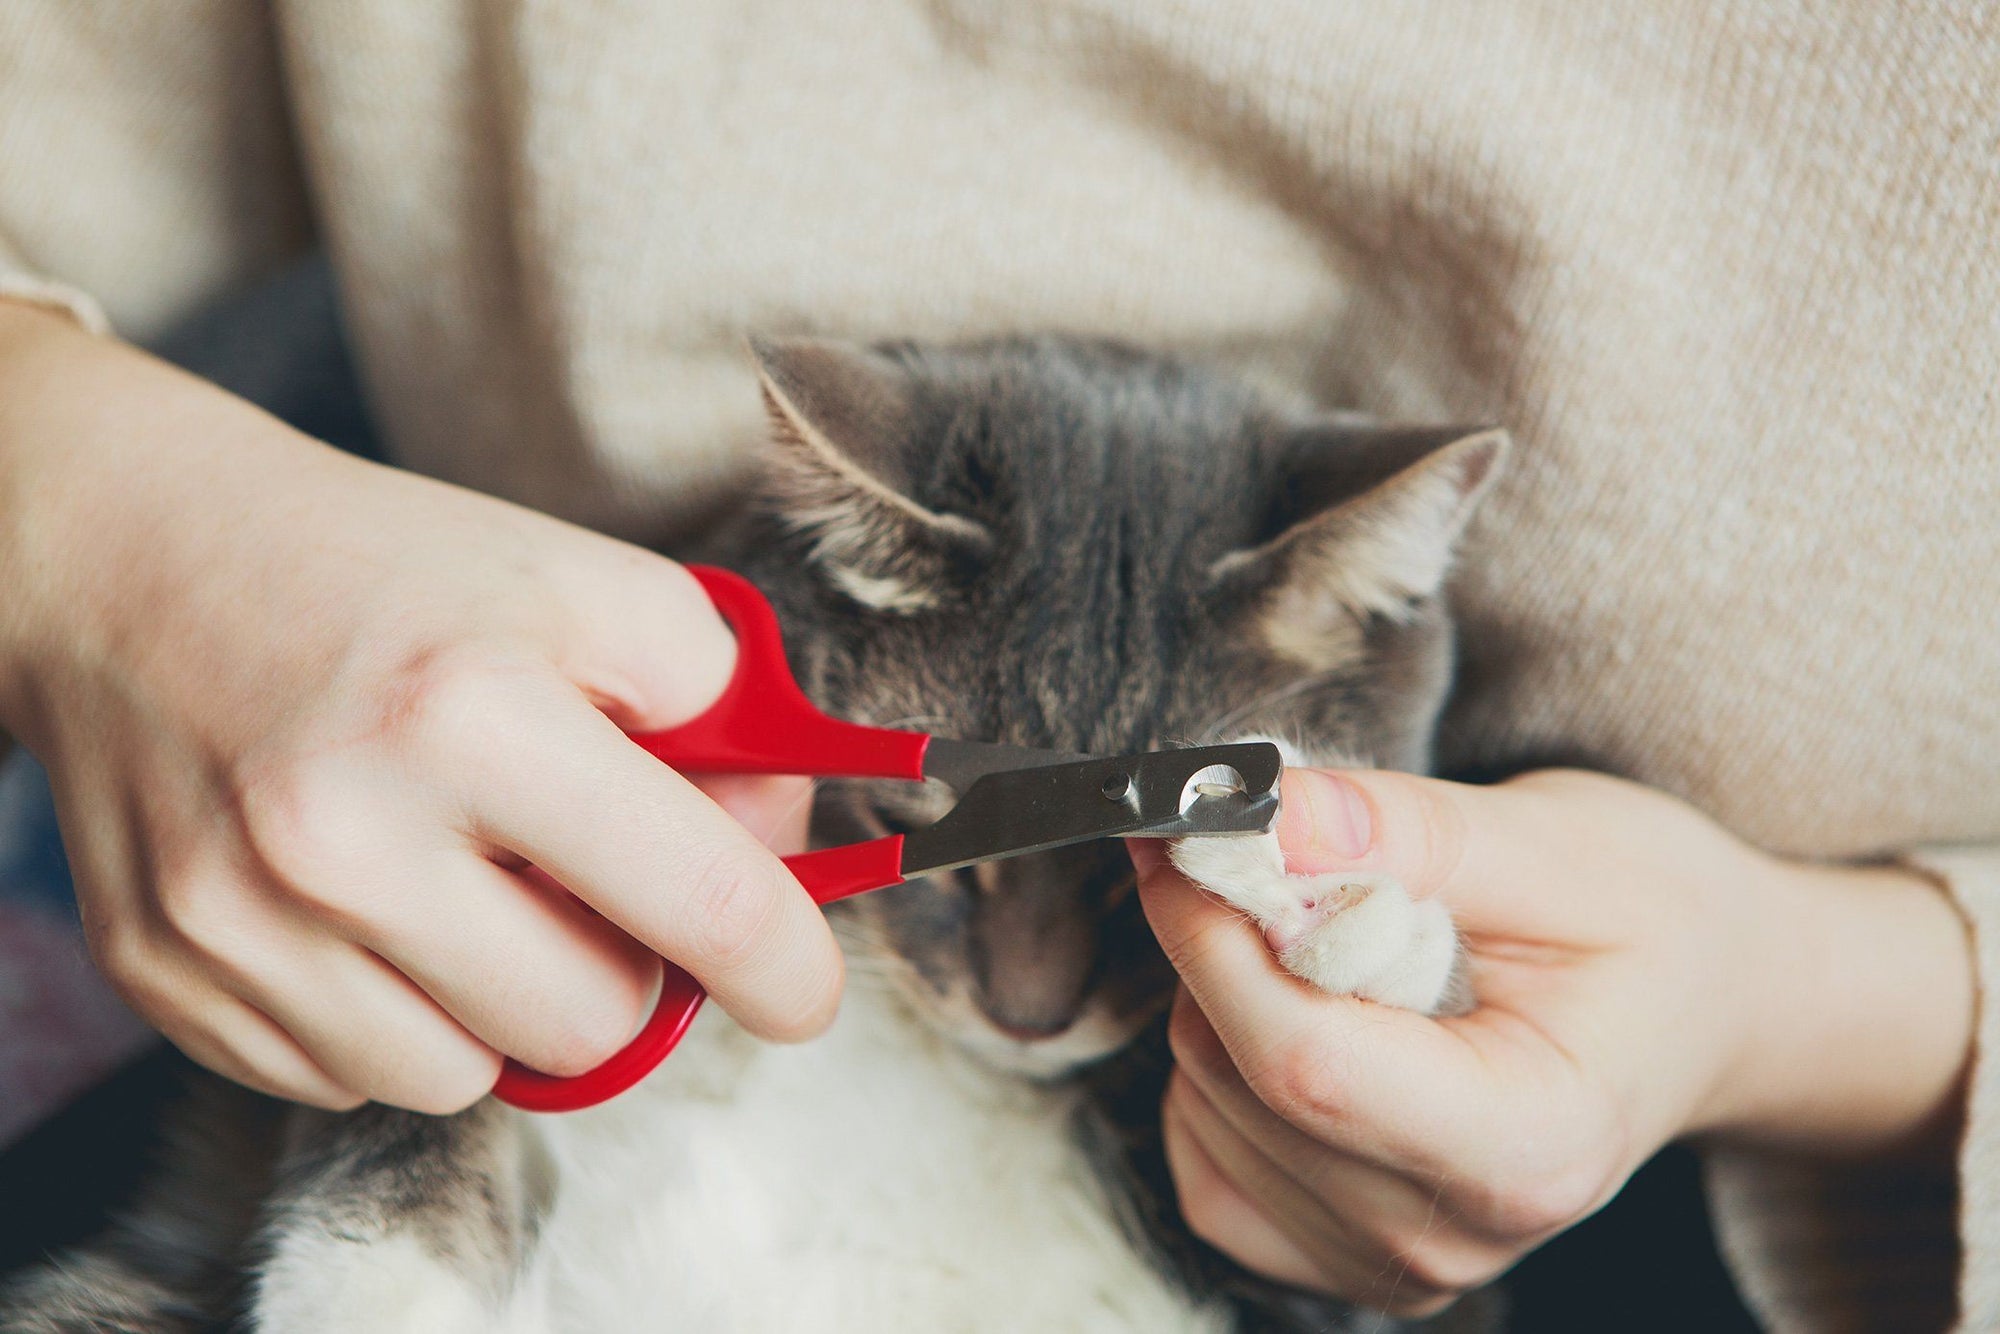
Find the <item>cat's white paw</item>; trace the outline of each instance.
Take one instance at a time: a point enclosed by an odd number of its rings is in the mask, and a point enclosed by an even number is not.
[[[1358,995],[1381,1003],[1426,1013],[1435,1012],[1445,1001],[1457,956],[1457,937],[1447,909],[1433,900],[1415,901],[1395,878],[1371,873],[1291,878],[1300,906],[1285,923],[1266,926],[1266,937],[1287,969],[1329,992]]]
[[[1185,876],[1254,919],[1284,967],[1329,993],[1345,994],[1424,1013],[1436,1013],[1450,1002],[1459,950],[1449,911],[1433,900],[1415,901],[1395,878],[1369,872],[1294,877],[1286,873],[1275,834],[1243,839],[1187,839],[1172,846],[1171,858]]]

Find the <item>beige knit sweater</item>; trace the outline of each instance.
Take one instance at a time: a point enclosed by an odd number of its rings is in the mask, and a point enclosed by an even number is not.
[[[667,538],[742,471],[760,431],[743,330],[938,337],[1051,328],[1112,334],[1205,356],[1389,417],[1504,421],[1523,447],[1485,517],[1465,585],[1468,668],[1445,759],[1493,766],[1575,756],[1677,792],[1769,847],[1825,859],[1910,855],[1945,880],[1975,925],[1986,978],[2000,976],[2000,450],[1992,438],[2000,339],[2000,24],[1950,0],[1771,0],[1752,6],[1238,0],[567,0],[560,5],[497,0],[194,0],[150,6],[24,0],[0,8],[0,291],[63,305],[138,339],[319,240],[335,255],[369,389],[403,462],[636,538]],[[1757,1305],[1780,1329],[1921,1328],[1950,1303],[1953,1191],[1903,1166],[1843,1169],[1729,1159],[1713,1172],[1729,1255]],[[1963,1325],[2000,1330],[2000,1070],[1977,1073],[1956,1206]],[[2000,1043],[2000,1007],[1985,1007],[1981,1044]]]

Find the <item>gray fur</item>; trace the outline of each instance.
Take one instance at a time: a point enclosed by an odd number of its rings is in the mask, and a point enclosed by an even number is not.
[[[1342,538],[1399,516],[1381,512],[1393,480],[1462,441],[1482,439],[1459,482],[1468,510],[1498,462],[1499,440],[1460,429],[1384,428],[1275,403],[1230,378],[1116,345],[1045,337],[952,348],[904,344],[865,349],[811,340],[759,343],[775,424],[771,482],[729,545],[740,566],[774,597],[799,677],[817,701],[855,719],[1068,751],[1114,753],[1256,733],[1302,740],[1308,752],[1422,772],[1450,675],[1451,622],[1437,590],[1410,590],[1395,605],[1356,609],[1340,589],[1354,545]],[[1059,1027],[1094,1005],[1134,1044],[1085,1076],[1096,1096],[1085,1134],[1128,1204],[1136,1239],[1196,1290],[1229,1293],[1252,1329],[1341,1330],[1350,1324],[1338,1305],[1263,1284],[1189,1236],[1175,1208],[1156,1129],[1167,1064],[1161,1015],[1175,983],[1139,912],[1122,849],[1103,845],[1030,856],[881,891],[844,904],[914,965],[919,1006],[968,998],[1003,1028]],[[938,797],[913,797],[906,785],[860,784],[816,808],[817,829],[831,842],[929,818]],[[858,601],[829,566],[907,585],[915,610]],[[1269,610],[1282,600],[1323,621],[1274,644]],[[1463,1303],[1438,1329],[1489,1327],[1494,1298]],[[1419,538],[1447,558],[1466,516],[1458,512]],[[867,476],[829,467],[829,449]],[[1357,1328],[1397,1328],[1368,1313]],[[834,542],[821,524],[838,515]]]
[[[796,672],[817,703],[845,717],[1017,744],[1106,753],[1260,732],[1368,763],[1422,770],[1450,671],[1451,625],[1437,590],[1380,579],[1396,600],[1359,606],[1336,586],[1382,524],[1433,522],[1440,569],[1463,521],[1410,518],[1378,502],[1385,482],[1466,433],[1376,429],[1274,402],[1229,379],[1116,345],[1045,337],[948,348],[788,341],[757,344],[775,429],[767,484],[723,543],[723,560],[748,572],[776,603]],[[132,1218],[85,1252],[20,1276],[0,1301],[3,1334],[111,1329],[152,1334],[224,1328],[284,1241],[311,1233],[361,1243],[392,1228],[413,1235],[475,1289],[503,1289],[533,1244],[549,1187],[529,1134],[506,1130],[487,1106],[444,1120],[373,1108],[344,1118],[275,1107],[244,1093],[190,1109],[190,1132]],[[1157,1107],[1166,1065],[1159,1018],[1174,981],[1139,915],[1123,850],[1114,844],[1054,852],[876,893],[845,906],[906,962],[912,1000],[1023,1036],[1064,1033],[1092,1016],[1111,1037],[1080,1074],[1095,1094],[1088,1135],[1128,1206],[1134,1239],[1194,1289],[1231,1294],[1248,1329],[1397,1329],[1255,1281],[1189,1237],[1175,1213],[1158,1148]],[[859,783],[829,786],[815,811],[816,838],[841,841],[936,814],[937,793]],[[1498,449],[1472,452],[1458,485],[1468,509]],[[1487,1318],[1468,1306],[1453,1324]]]
[[[94,1246],[24,1272],[0,1297],[0,1329],[9,1334],[193,1334],[211,1329],[240,1302],[246,1275],[245,1257],[273,1179],[284,1110],[281,1105],[206,1074],[192,1080],[186,1095],[170,1112],[159,1171],[129,1210]]]
[[[801,679],[814,697],[852,718],[1066,751],[1117,753],[1255,732],[1303,740],[1308,751],[1421,771],[1450,670],[1450,621],[1439,598],[1415,596],[1386,611],[1355,615],[1334,592],[1341,535],[1378,521],[1364,506],[1389,479],[1467,432],[1379,430],[1272,403],[1234,380],[1111,344],[1040,338],[953,348],[907,345],[870,349],[807,340],[759,344],[776,418],[771,485],[728,546],[776,602]],[[992,966],[1002,956],[1039,969],[1054,992],[1079,985],[1054,959],[1119,959],[1089,976],[1096,1002],[1132,1035],[1172,987],[1130,893],[1129,865],[1116,845],[1045,854],[869,895],[851,905],[940,993],[967,992],[996,1022],[1026,1028],[1074,1017],[1088,996],[1045,994]],[[878,783],[820,803],[821,830],[830,840],[924,821],[940,797]],[[1307,624],[1282,653],[1271,643],[1270,607],[1304,602]],[[857,600],[849,575],[898,584],[915,610]],[[1457,529],[1434,535],[1447,549]]]

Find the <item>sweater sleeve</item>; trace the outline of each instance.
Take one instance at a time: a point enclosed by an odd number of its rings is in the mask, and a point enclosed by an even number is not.
[[[21,256],[4,233],[0,233],[0,299],[24,302],[64,313],[92,332],[110,333],[110,322],[101,305],[82,289],[36,272]],[[6,737],[0,732],[0,759],[4,759]]]
[[[146,343],[204,304],[277,268],[312,244],[311,219],[290,127],[288,90],[277,42],[278,8],[256,0],[190,0],[170,6],[0,5],[0,296],[61,309],[86,326]]]
[[[49,308],[64,313],[92,332],[108,333],[111,325],[100,306],[88,293],[37,273],[22,261],[4,233],[0,233],[0,301],[18,301]],[[0,765],[5,765],[15,743],[4,727],[0,727]]]
[[[287,90],[275,35],[280,9],[261,0],[186,0],[167,6],[0,5],[0,298],[59,310],[91,330],[148,342],[207,302],[283,264],[312,244],[311,217],[290,130]],[[0,760],[12,747],[0,730]]]
[[[2000,1329],[2000,1054],[2000,854],[2000,844],[1922,848],[1903,855],[1902,863],[1936,880],[1951,896],[1971,928],[1979,999],[1965,1121],[1958,1141],[1928,1159],[1851,1163],[1804,1159],[1742,1149],[1711,1149],[1705,1164],[1718,1244],[1758,1316],[1774,1331],[1958,1329],[1968,1331]]]
[[[2000,845],[1981,845],[1926,849],[1907,858],[1910,864],[1931,874],[1947,888],[1971,925],[1978,985],[1975,1050],[1969,1084],[1966,1122],[1957,1155],[1958,1189],[1958,1236],[1962,1254],[1958,1275],[1959,1327],[1966,1330],[2000,1329],[2000,1002]]]

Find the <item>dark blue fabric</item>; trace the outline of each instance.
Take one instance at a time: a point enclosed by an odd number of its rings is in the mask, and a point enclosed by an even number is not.
[[[43,770],[30,755],[17,751],[0,771],[0,898],[13,897],[40,900],[60,907],[72,901],[71,880]]]

